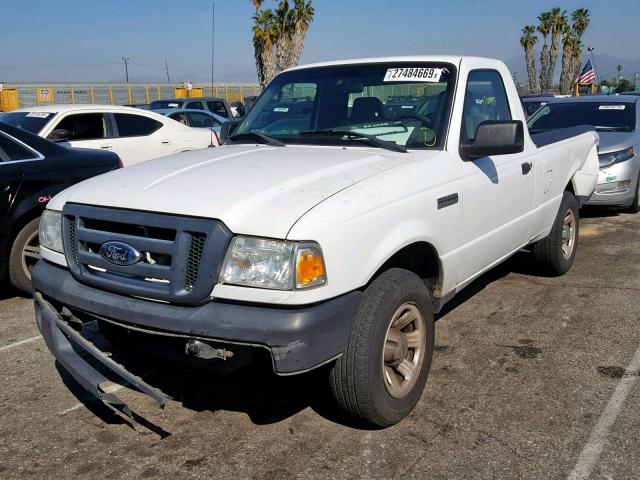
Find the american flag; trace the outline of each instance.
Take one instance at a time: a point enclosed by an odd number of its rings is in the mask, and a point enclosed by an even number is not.
[[[588,60],[581,72],[576,81],[578,83],[591,83],[595,81],[596,77],[595,71],[592,65],[591,60]]]

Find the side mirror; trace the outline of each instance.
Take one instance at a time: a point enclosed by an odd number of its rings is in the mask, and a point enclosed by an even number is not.
[[[461,144],[461,152],[465,160],[473,160],[479,158],[490,156],[520,153],[524,150],[524,130],[522,121],[486,121],[479,124],[477,127],[474,140]]]
[[[221,128],[220,137],[220,142],[223,143],[230,137],[238,126],[240,122],[231,120],[223,123]]]
[[[60,142],[67,141],[71,139],[72,135],[70,131],[65,129],[55,129],[48,135],[47,139],[56,142]]]

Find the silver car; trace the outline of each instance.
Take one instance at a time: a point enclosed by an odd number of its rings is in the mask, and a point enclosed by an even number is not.
[[[634,213],[640,211],[639,199],[640,193],[640,96],[618,96],[594,95],[590,96],[550,100],[548,104],[535,113],[528,122],[530,132],[535,133],[580,125],[592,125],[600,136],[599,148],[600,170],[597,186],[588,204],[593,205],[611,206],[627,208]]]

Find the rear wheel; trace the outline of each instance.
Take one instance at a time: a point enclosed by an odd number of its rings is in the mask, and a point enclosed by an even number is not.
[[[565,274],[571,267],[576,254],[579,230],[579,208],[577,200],[571,192],[565,191],[560,207],[549,235],[534,244],[532,249],[535,261],[546,273],[557,276]]]
[[[365,290],[360,307],[353,325],[347,350],[341,358],[336,361],[330,373],[330,382],[333,395],[338,405],[351,416],[372,426],[385,427],[395,424],[407,416],[419,400],[428,376],[433,351],[434,331],[434,321],[430,293],[423,280],[411,272],[402,269],[394,268],[383,273]]]
[[[39,219],[34,219],[24,226],[17,235],[11,249],[9,261],[9,278],[12,285],[22,292],[29,295],[32,293],[31,276],[32,269],[40,258],[40,250],[38,233],[39,225]]]

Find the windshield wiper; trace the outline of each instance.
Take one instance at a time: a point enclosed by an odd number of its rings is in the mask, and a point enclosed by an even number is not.
[[[248,140],[257,141],[264,144],[272,146],[281,147],[287,146],[285,143],[275,138],[265,134],[256,132],[250,132],[236,133],[228,138],[233,141],[240,140]]]
[[[300,132],[300,135],[310,135],[343,136],[358,141],[364,141],[374,146],[393,151],[405,153],[408,152],[407,148],[394,142],[382,140],[372,135],[365,134],[347,130],[323,129],[325,130],[313,130]]]

